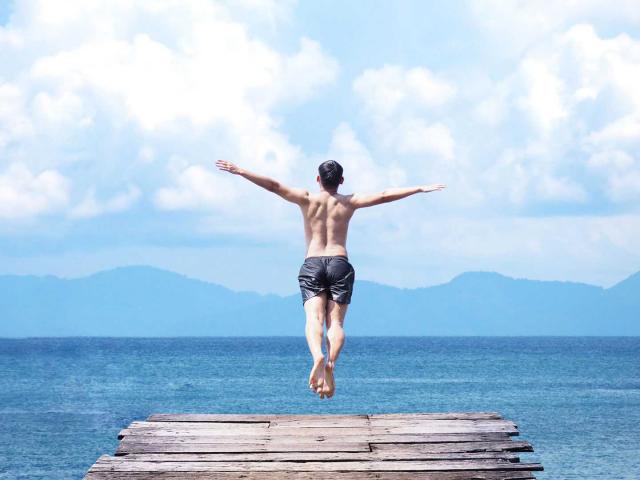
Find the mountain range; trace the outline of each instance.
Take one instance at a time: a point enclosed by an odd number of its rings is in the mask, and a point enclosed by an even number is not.
[[[83,278],[65,279],[52,276],[0,275],[0,337],[53,336],[220,336],[304,335],[304,315],[300,294],[285,296],[233,291],[221,286],[148,266],[133,266],[104,271]],[[516,279],[490,272],[466,272],[444,284],[422,288],[404,289],[362,280],[357,280],[345,324],[347,334],[362,335],[640,335],[640,271],[609,289],[581,283]]]

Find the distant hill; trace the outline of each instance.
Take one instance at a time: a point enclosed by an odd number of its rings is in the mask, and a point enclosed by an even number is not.
[[[163,336],[304,335],[304,316],[299,293],[285,297],[247,292],[236,292],[218,285],[193,279],[149,266],[119,268],[76,279],[62,279],[51,276],[0,276],[0,337],[43,336]],[[640,272],[608,289],[579,283],[514,279],[496,273],[468,272],[445,284],[418,289],[401,289],[366,281],[357,281],[345,326],[350,335],[640,335]]]

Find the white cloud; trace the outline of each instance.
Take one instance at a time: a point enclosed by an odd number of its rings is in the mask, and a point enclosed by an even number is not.
[[[506,102],[504,96],[505,92],[498,86],[493,86],[493,94],[485,98],[479,99],[477,105],[472,110],[472,114],[474,119],[484,126],[493,128],[499,126],[503,121],[506,114]]]
[[[584,202],[587,198],[587,194],[582,186],[569,178],[563,177],[559,177],[552,175],[545,175],[540,178],[536,185],[536,189],[534,194],[545,200],[555,200],[573,202]]]
[[[19,86],[13,83],[3,83],[0,76],[0,153],[11,141],[17,141],[32,134],[33,128],[32,123],[25,111],[25,96]]]
[[[558,175],[555,171],[555,164],[549,161],[549,152],[541,144],[531,144],[527,148],[519,149],[507,149],[502,154],[489,168],[479,174],[478,179],[491,194],[495,198],[501,201],[507,200],[510,205],[523,206],[548,202],[558,202],[581,203],[587,201],[588,195],[583,186],[570,178]]]
[[[378,117],[386,118],[402,110],[420,107],[429,109],[443,105],[452,99],[455,93],[455,89],[451,84],[435,75],[428,68],[420,67],[407,69],[394,65],[387,65],[379,69],[367,69],[353,81],[354,92],[359,96],[365,107],[367,112]]]
[[[266,22],[271,29],[275,29],[281,24],[292,20],[293,8],[298,0],[223,0],[225,6],[230,12],[233,17],[245,21],[260,23]]]
[[[563,31],[578,23],[623,22],[634,25],[640,25],[640,11],[636,0],[618,0],[612,3],[595,0],[566,1],[562,2],[551,0],[471,0],[470,9],[478,26],[485,31],[493,42],[487,45],[494,55],[518,56],[527,49],[545,39],[555,32]]]
[[[285,179],[292,179],[303,152],[284,135],[273,112],[279,105],[304,102],[336,79],[340,67],[316,42],[304,36],[290,52],[282,53],[254,34],[251,26],[289,21],[292,3],[267,1],[213,2],[200,0],[151,2],[69,1],[62,4],[33,0],[17,3],[9,24],[0,28],[0,155],[31,169],[56,169],[73,179],[69,217],[79,219],[128,208],[136,202],[132,190],[111,199],[97,200],[95,192],[117,191],[119,185],[133,185],[159,199],[154,204],[163,209],[187,209],[216,204],[211,193],[186,191],[187,185],[198,187],[210,180],[200,165],[210,162],[212,155],[230,158],[250,168],[268,170]],[[176,155],[186,159],[193,169],[173,169],[166,160]]]
[[[304,100],[314,93],[317,88],[333,80],[337,73],[337,64],[325,55],[317,43],[307,39],[302,39],[299,51],[290,57],[281,55],[260,42],[250,38],[242,26],[213,17],[204,17],[189,31],[180,32],[185,45],[178,49],[173,48],[147,33],[136,33],[130,41],[118,38],[82,43],[78,47],[38,59],[33,65],[32,74],[35,80],[49,82],[57,88],[86,89],[98,95],[106,95],[122,113],[134,119],[143,130],[153,131],[169,126],[173,122],[186,120],[199,128],[221,122],[239,126],[262,114],[276,102],[289,99]]]
[[[396,65],[387,65],[379,69],[367,69],[353,81],[353,89],[363,107],[363,113],[373,126],[376,138],[383,147],[402,155],[429,155],[446,159],[453,159],[455,143],[449,128],[440,121],[432,120],[436,112],[441,112],[443,107],[454,98],[456,91],[455,87],[426,68],[420,67],[407,69]]]
[[[27,218],[58,211],[67,205],[69,194],[69,181],[56,170],[45,170],[35,174],[23,165],[19,164],[11,164],[0,176],[0,218],[9,219]]]
[[[563,81],[553,73],[545,62],[535,59],[527,58],[521,63],[518,75],[523,85],[519,85],[523,92],[520,97],[516,93],[515,104],[528,114],[534,123],[544,134],[548,134],[557,122],[567,117],[568,113],[563,101]]]
[[[620,118],[612,122],[599,130],[593,132],[588,136],[587,140],[597,146],[608,146],[620,144],[623,145],[631,143],[640,144],[640,107],[637,112]]]
[[[637,240],[640,236],[640,215],[524,217],[509,217],[486,214],[478,218],[452,215],[436,219],[424,215],[409,221],[406,216],[390,215],[381,233],[382,223],[360,223],[351,242],[357,241],[356,258],[360,266],[360,278],[411,288],[445,282],[464,271],[494,271],[519,278],[586,282],[610,285],[637,271],[640,260],[640,251]],[[423,200],[430,203],[432,198]]]
[[[365,192],[372,192],[384,188],[383,180],[387,176],[381,167],[375,162],[366,146],[361,143],[353,129],[348,123],[343,122],[333,132],[327,158],[335,160],[342,165],[344,170],[345,184],[341,189]]]
[[[429,124],[419,117],[402,119],[389,134],[390,142],[398,153],[408,155],[431,154],[446,159],[453,159],[455,143],[449,129],[443,124],[438,122]]]
[[[45,125],[44,128],[50,131],[55,130],[61,130],[71,128],[80,128],[92,125],[92,119],[90,115],[84,112],[82,97],[68,91],[64,91],[58,94],[52,94],[48,92],[38,92],[31,100],[31,106],[33,114],[33,118]],[[40,130],[44,125],[37,125],[36,129]]]
[[[71,209],[70,216],[73,218],[90,218],[105,214],[121,212],[129,209],[139,198],[141,194],[140,189],[134,185],[130,185],[126,191],[118,193],[111,197],[103,201],[96,199],[94,188],[88,192],[82,202]]]
[[[237,191],[232,178],[214,173],[198,165],[192,165],[181,171],[177,176],[175,187],[163,187],[156,192],[154,200],[158,207],[165,210],[200,209],[217,209],[230,206],[237,197]]]
[[[493,145],[497,160],[484,171],[483,178],[496,188],[498,198],[506,196],[512,202],[519,205],[534,204],[539,200],[548,200],[583,203],[591,200],[598,191],[603,190],[611,202],[627,202],[633,197],[630,193],[637,184],[636,170],[628,170],[623,178],[618,170],[592,167],[587,160],[615,150],[633,158],[640,142],[640,99],[636,85],[640,84],[640,40],[621,34],[611,38],[600,37],[591,25],[576,25],[564,32],[552,35],[529,49],[512,73],[492,87],[488,97],[481,100],[475,110],[481,128],[492,128],[507,133],[504,140]],[[499,185],[507,185],[507,189],[500,189]]]
[[[320,44],[308,38],[302,38],[300,42],[299,51],[293,55],[284,58],[280,78],[274,82],[276,86],[279,85],[279,96],[285,100],[290,99],[300,101],[305,100],[313,96],[318,89],[324,85],[332,83],[335,79],[339,70],[338,62],[324,53]]]
[[[624,151],[618,150],[600,151],[589,158],[588,162],[588,166],[592,172],[599,174],[606,179],[605,184],[602,189],[607,197],[616,202],[624,202],[640,200],[640,162],[630,154]]]

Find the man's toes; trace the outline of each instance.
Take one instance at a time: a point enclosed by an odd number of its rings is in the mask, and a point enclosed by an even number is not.
[[[322,369],[322,363],[323,357],[314,360],[314,364],[311,370],[309,377],[309,386],[314,389],[317,387],[320,377]]]

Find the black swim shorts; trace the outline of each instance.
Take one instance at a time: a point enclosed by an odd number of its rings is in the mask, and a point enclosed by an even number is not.
[[[315,256],[307,257],[301,267],[299,273],[298,278],[301,291],[303,305],[308,299],[317,295],[323,291],[328,291],[329,297],[338,303],[350,304],[355,277],[355,271],[353,267],[349,262],[347,257],[343,255],[337,255],[335,256]]]

